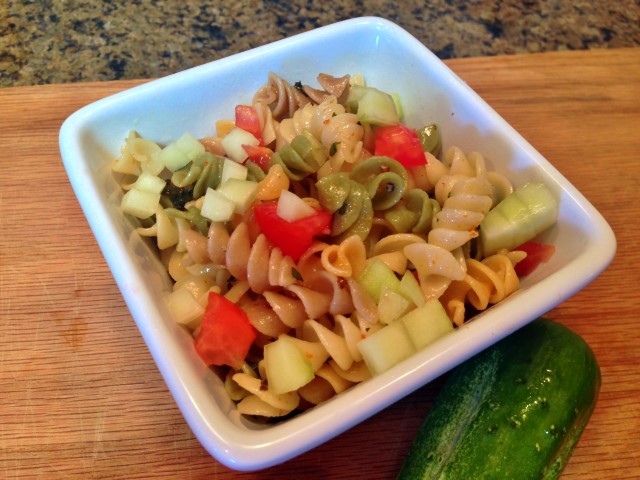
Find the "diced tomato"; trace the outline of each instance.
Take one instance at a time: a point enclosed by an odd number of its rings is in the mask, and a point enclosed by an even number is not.
[[[426,164],[426,158],[417,132],[413,129],[403,124],[399,124],[394,126],[378,127],[375,131],[375,143],[374,152],[376,156],[388,156],[398,161],[406,167],[418,166]]]
[[[327,211],[317,210],[315,214],[292,222],[287,221],[277,215],[277,201],[254,205],[254,212],[257,223],[267,239],[276,247],[280,248],[283,254],[291,256],[294,261],[298,260],[301,256],[312,244],[314,237],[329,233],[332,216]]]
[[[244,163],[247,161],[251,161],[258,165],[263,171],[267,172],[269,168],[270,161],[273,154],[272,150],[266,147],[260,146],[246,145],[242,145],[242,147],[248,155],[248,156]]]
[[[204,316],[202,320],[200,330],[195,339],[195,347],[198,354],[207,365],[228,365],[235,369],[240,369],[249,350],[257,335],[255,328],[251,325],[245,312],[237,305],[218,293],[211,292],[208,297],[208,301]]]
[[[244,105],[237,105],[235,108],[235,125],[240,128],[252,134],[260,141],[260,145],[262,145],[262,131],[256,107]]]
[[[536,242],[528,241],[513,250],[524,251],[528,254],[526,258],[516,264],[515,269],[518,276],[521,277],[528,275],[538,267],[540,263],[547,262],[555,252],[555,245],[543,244]]]

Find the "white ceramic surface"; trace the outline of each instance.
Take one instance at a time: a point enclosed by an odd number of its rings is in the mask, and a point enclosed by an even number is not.
[[[203,446],[222,463],[237,470],[256,470],[286,461],[347,430],[549,310],[591,282],[612,260],[616,246],[613,232],[598,212],[565,178],[459,78],[417,40],[391,22],[366,16],[325,27],[163,78],[93,103],[73,114],[60,129],[60,149],[72,186],[136,323],[187,422]],[[134,226],[118,209],[121,193],[109,169],[130,129],[163,144],[188,131],[196,136],[213,135],[215,119],[232,118],[235,104],[250,102],[254,92],[265,83],[270,70],[289,80],[316,85],[316,75],[321,72],[337,75],[361,72],[372,86],[399,93],[405,108],[405,123],[416,127],[434,121],[442,128],[444,147],[456,144],[466,152],[480,150],[493,168],[508,175],[517,186],[531,179],[545,182],[560,198],[560,221],[544,238],[558,249],[552,259],[523,281],[521,290],[463,327],[380,376],[364,382],[304,414],[271,427],[258,426],[240,417],[226,395],[219,379],[196,357],[190,337],[172,321],[162,302],[162,292],[170,288],[167,277],[154,252],[133,233]]]

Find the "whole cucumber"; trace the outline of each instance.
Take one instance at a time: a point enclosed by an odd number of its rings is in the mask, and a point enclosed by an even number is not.
[[[594,353],[581,337],[563,325],[544,318],[539,318],[457,367],[446,381],[418,433],[398,476],[401,480],[416,479],[554,479],[560,476],[594,409],[601,384],[600,370]]]

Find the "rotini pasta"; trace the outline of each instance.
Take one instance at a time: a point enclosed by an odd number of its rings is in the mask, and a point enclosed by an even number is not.
[[[317,172],[326,161],[326,153],[323,147],[313,136],[308,130],[304,130],[303,132],[296,136],[288,143],[279,148],[270,161],[274,164],[280,165],[283,170],[288,177],[293,180],[301,180],[308,176]]]
[[[344,240],[339,244],[327,246],[322,252],[321,258],[322,262],[322,266],[326,271],[343,278],[353,277],[357,278],[362,271],[366,262],[366,251],[362,239],[357,235],[352,235]]]
[[[463,254],[461,249],[457,249],[452,252],[437,245],[429,243],[415,243],[404,247],[403,250],[407,258],[414,266],[416,270],[422,290],[426,299],[435,298],[439,298],[445,291],[452,281],[457,280],[462,280],[466,272],[466,265]]]
[[[266,105],[271,109],[273,119],[279,120],[285,117],[291,117],[300,108],[310,102],[308,97],[302,93],[293,86],[276,74],[271,71],[268,76],[268,82],[255,93],[252,101],[253,105],[262,104]]]
[[[238,411],[244,414],[271,417],[283,416],[292,411],[298,406],[300,399],[297,393],[293,392],[278,395],[274,394],[268,390],[262,388],[262,380],[245,373],[238,373],[233,376],[233,380],[242,388],[251,394],[242,399],[238,405]]]
[[[329,159],[318,169],[318,176],[321,178],[332,173],[341,171],[345,165],[352,165],[363,158],[366,153],[363,148],[364,129],[358,122],[357,115],[347,112],[344,106],[338,103],[336,97],[328,96],[322,103],[315,105],[310,103],[294,113],[292,117],[282,120],[276,132],[276,149],[280,149],[284,145],[291,143],[297,135],[308,132],[319,141],[329,153]]]
[[[371,198],[365,186],[358,182],[350,179],[345,173],[339,173],[323,178],[317,183],[320,205],[334,214],[330,234],[340,241],[352,235],[358,235],[362,240],[367,237],[371,229],[373,221],[373,207]]]
[[[405,168],[397,161],[391,158],[383,156],[375,156],[367,159],[357,164],[351,172],[350,177],[355,181],[365,186],[372,203],[373,210],[386,210],[396,205],[402,197],[407,187],[408,179],[408,175]]]
[[[377,123],[362,113],[351,93],[383,95],[394,110],[394,100],[386,93],[366,87],[361,75],[334,76],[322,74],[318,77],[319,88],[288,82],[273,72],[242,111],[252,116],[252,131],[244,130],[238,118],[216,122],[217,133],[199,140],[186,136],[164,147],[131,131],[112,167],[123,189],[122,210],[141,220],[137,234],[154,239],[173,285],[166,302],[176,321],[192,332],[196,350],[207,363],[220,369],[221,377],[240,414],[256,417],[284,417],[317,405],[372,376],[358,344],[431,299],[438,299],[455,327],[469,320],[470,311],[480,311],[503,300],[520,286],[514,267],[526,254],[516,251],[501,251],[485,259],[475,244],[484,216],[514,189],[502,174],[488,170],[484,156],[451,146],[440,159],[442,142],[437,125],[428,125],[414,135],[420,146],[409,163],[400,150],[394,155],[378,155],[376,134],[382,126],[393,128],[395,124]],[[273,359],[292,354],[288,374],[274,381],[278,368]],[[226,336],[209,337],[213,325],[223,330],[225,322],[235,322]],[[402,134],[412,131],[403,125]]]
[[[480,261],[469,258],[466,259],[466,274],[462,280],[454,280],[440,298],[442,303],[454,323],[459,326],[465,321],[465,305],[470,304],[478,311],[485,310],[488,306],[499,302],[518,289],[519,285],[519,279],[514,268],[515,264],[524,258],[523,252],[514,251],[495,254]]]

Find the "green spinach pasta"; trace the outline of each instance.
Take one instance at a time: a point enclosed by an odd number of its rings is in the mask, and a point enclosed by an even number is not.
[[[206,364],[219,371],[231,399],[237,402],[238,411],[254,418],[282,418],[307,409],[394,366],[384,349],[401,348],[384,337],[390,332],[404,334],[411,353],[470,320],[473,314],[505,299],[519,287],[518,264],[526,258],[525,252],[493,242],[491,255],[485,255],[483,240],[506,237],[505,228],[515,229],[523,243],[531,241],[554,223],[558,205],[542,184],[521,192],[503,175],[490,170],[483,155],[452,146],[445,149],[436,123],[409,127],[403,123],[398,96],[367,85],[362,75],[332,76],[320,73],[317,87],[291,83],[272,72],[263,87],[253,94],[251,103],[237,105],[234,119],[221,119],[211,136],[198,139],[187,133],[164,146],[131,131],[112,167],[122,186],[121,210],[140,223],[135,233],[152,239],[174,285],[166,295],[167,310],[194,337],[194,348]],[[511,216],[508,202],[521,201],[519,216]],[[487,219],[498,205],[503,205],[500,221]]]

